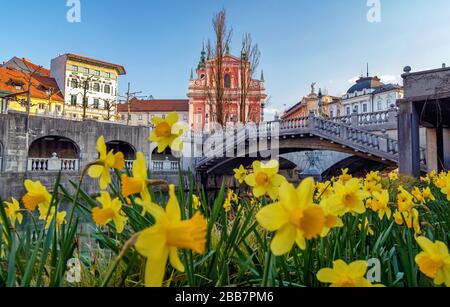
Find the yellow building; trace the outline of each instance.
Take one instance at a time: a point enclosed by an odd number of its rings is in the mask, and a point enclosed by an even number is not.
[[[48,76],[37,74],[31,76],[28,73],[10,68],[0,67],[0,97],[3,97],[6,103],[2,104],[4,109],[26,112],[28,91],[30,95],[30,114],[44,114],[60,116],[63,113],[64,99],[55,80]]]

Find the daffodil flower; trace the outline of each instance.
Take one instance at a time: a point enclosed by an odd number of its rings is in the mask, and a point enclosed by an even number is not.
[[[325,283],[330,283],[332,287],[364,287],[383,286],[381,285],[373,285],[365,278],[365,274],[367,270],[368,264],[366,261],[356,261],[350,264],[345,263],[343,260],[337,260],[333,262],[333,268],[324,268],[320,270],[317,274],[317,278],[320,282]]]
[[[125,174],[122,175],[122,195],[125,197],[136,194],[140,194],[142,199],[146,200],[150,198],[150,194],[147,187],[149,183],[148,178],[147,171],[147,167],[144,155],[142,152],[138,152],[136,156],[137,157],[133,164],[132,169],[133,177],[129,177]]]
[[[366,218],[364,222],[364,226],[361,224],[363,223],[358,224],[358,228],[361,232],[363,227],[364,227],[364,231],[365,230],[367,230],[367,234],[371,236],[373,236],[375,234],[370,224],[368,219]]]
[[[6,215],[10,220],[11,221],[11,225],[14,227],[16,223],[16,220],[21,225],[23,220],[23,216],[20,212],[20,205],[18,201],[14,198],[12,198],[12,202],[10,203],[5,201],[4,204],[6,205],[5,209]]]
[[[345,184],[345,183],[353,178],[351,174],[347,173],[349,172],[349,170],[347,167],[346,169],[342,169],[341,171],[342,173],[339,177],[338,181],[343,184]]]
[[[192,195],[192,203],[195,210],[197,210],[201,207],[201,203],[198,196],[194,195]]]
[[[102,206],[92,209],[92,217],[96,224],[100,226],[106,226],[109,222],[113,222],[116,228],[117,233],[121,233],[124,229],[127,219],[125,215],[122,210],[122,205],[121,201],[117,198],[112,200],[110,194],[105,191],[101,192],[101,196],[96,199]]]
[[[365,212],[366,208],[364,204],[364,199],[368,198],[370,195],[367,191],[363,191],[360,184],[359,179],[353,178],[344,183],[343,185],[340,181],[335,183],[333,188],[335,193],[331,198],[332,204],[338,207],[339,216],[348,213],[354,213],[361,214]]]
[[[415,262],[418,264],[420,271],[428,277],[434,280],[435,285],[445,284],[446,287],[450,287],[450,257],[449,253],[448,248],[443,242],[439,241],[433,242],[427,238],[422,236],[417,238],[417,242],[423,251],[415,257]]]
[[[150,142],[155,142],[158,147],[158,153],[162,153],[169,147],[173,150],[179,152],[183,150],[182,135],[187,131],[187,127],[185,124],[178,122],[179,117],[177,112],[172,112],[167,115],[166,119],[161,118],[157,117],[152,118],[152,122],[155,127],[151,133],[149,139]]]
[[[49,211],[52,196],[47,190],[47,188],[39,181],[34,182],[30,180],[25,180],[24,185],[27,192],[23,197],[22,200],[26,209],[30,212],[34,212],[38,206],[40,213],[40,219],[44,221]]]
[[[245,179],[248,174],[247,170],[245,169],[243,165],[242,164],[239,168],[235,169],[234,170],[234,175],[235,179],[241,184],[245,181]]]
[[[113,150],[107,153],[107,148],[104,137],[102,135],[97,141],[97,150],[100,156],[98,161],[91,164],[88,170],[88,175],[92,178],[100,178],[99,182],[101,190],[105,190],[111,182],[110,170],[113,169],[122,170],[125,166],[125,162],[123,153],[119,152],[115,154]]]
[[[406,225],[408,229],[412,229],[413,228],[416,234],[420,234],[421,233],[419,217],[419,213],[417,209],[411,209],[413,210],[401,212],[397,210],[394,214],[394,217],[396,224],[400,225],[400,226],[406,223]]]
[[[313,178],[307,178],[301,183],[297,189],[291,184],[286,182],[280,187],[280,198],[278,202],[264,207],[257,213],[256,218],[259,224],[264,228],[270,231],[277,231],[271,243],[271,249],[274,255],[279,256],[288,253],[292,248],[295,242],[303,251],[306,247],[306,240],[310,240],[320,236],[325,226],[326,219],[324,211],[318,206],[313,204],[313,198],[315,187]]]
[[[344,225],[342,220],[338,214],[336,206],[333,206],[330,202],[328,198],[323,198],[320,203],[320,207],[321,207],[323,211],[325,216],[325,220],[324,227],[321,234],[321,237],[326,237],[331,230],[330,229],[343,227]]]
[[[412,195],[401,186],[399,188],[399,192],[397,196],[397,198],[398,208],[400,212],[407,212],[412,210],[414,205],[414,199],[413,195]]]
[[[155,205],[152,208],[151,213],[154,217],[156,221],[155,225],[141,232],[137,237],[135,247],[140,254],[147,258],[145,274],[145,285],[148,287],[161,287],[163,280],[168,258],[172,266],[179,271],[184,272],[185,268],[178,255],[178,248],[190,249],[197,253],[201,254],[205,251],[207,222],[203,216],[198,212],[189,220],[181,220],[181,213],[178,201],[175,194],[175,188],[172,184],[169,188],[169,200],[165,209]]]
[[[260,197],[267,194],[272,199],[278,199],[278,190],[282,183],[286,181],[284,177],[278,174],[279,168],[279,162],[275,160],[272,160],[265,164],[259,161],[254,161],[253,166],[253,173],[246,176],[245,181],[250,187],[253,187],[253,192],[255,197]]]
[[[66,217],[67,213],[65,211],[61,211],[56,214],[55,226],[57,230],[61,225],[66,224]],[[47,219],[45,228],[48,230],[51,224],[51,223],[55,216],[55,211],[56,213],[55,207],[52,207],[49,214]]]
[[[377,212],[380,220],[382,220],[385,215],[386,215],[387,219],[391,219],[392,212],[390,208],[389,207],[389,194],[387,190],[383,190],[382,192],[375,191],[373,194],[373,198],[374,197],[371,201],[371,209],[375,212]]]

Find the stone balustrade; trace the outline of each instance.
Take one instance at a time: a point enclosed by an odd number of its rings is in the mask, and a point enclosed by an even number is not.
[[[75,172],[79,171],[79,159],[60,159],[55,156],[51,158],[28,158],[28,166],[27,170],[31,172],[60,172],[58,171],[67,172]]]

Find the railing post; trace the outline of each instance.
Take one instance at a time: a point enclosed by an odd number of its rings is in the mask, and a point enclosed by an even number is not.
[[[391,105],[389,110],[388,111],[388,120],[387,120],[389,124],[396,125],[397,123],[397,113],[398,115],[395,105]]]
[[[311,111],[309,114],[308,118],[307,127],[309,130],[313,130],[314,128],[314,122],[315,116],[314,112]]]
[[[355,109],[351,115],[351,117],[350,121],[351,127],[358,127],[358,114]]]

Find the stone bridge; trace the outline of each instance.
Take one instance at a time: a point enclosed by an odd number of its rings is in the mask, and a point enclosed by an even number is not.
[[[221,146],[208,153],[208,157],[201,158],[197,164],[197,171],[203,174],[229,174],[232,169],[244,163],[249,163],[253,160],[263,158],[259,153],[260,149],[259,143],[268,144],[267,150],[281,154],[303,151],[319,150],[341,152],[369,161],[388,166],[397,166],[399,161],[399,147],[396,138],[389,135],[396,135],[397,122],[396,118],[397,112],[393,107],[390,111],[367,114],[354,114],[349,116],[329,119],[317,117],[312,114],[308,117],[300,117],[282,121],[268,122],[260,125],[258,132],[235,133],[233,142],[228,141],[227,146]],[[421,168],[426,171],[425,149],[421,149]],[[246,155],[242,154],[244,149]]]
[[[58,173],[62,170],[62,181],[65,185],[71,180],[77,180],[82,169],[87,164],[97,159],[96,142],[99,136],[104,135],[109,150],[123,151],[129,168],[137,151],[142,151],[148,160],[150,156],[150,147],[148,141],[149,127],[128,126],[109,122],[101,122],[90,120],[78,121],[38,116],[30,116],[28,134],[26,130],[27,115],[23,113],[11,112],[7,114],[0,114],[0,197],[6,198],[11,196],[20,197],[23,193],[23,181],[28,178],[35,180],[40,179],[46,186],[51,186]],[[97,185],[87,182],[86,189],[97,188]]]

